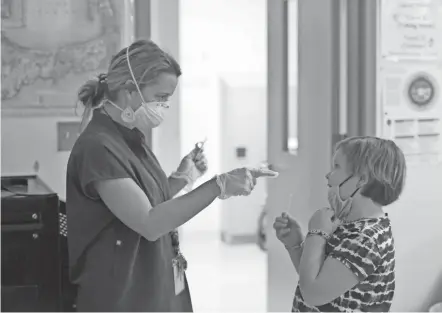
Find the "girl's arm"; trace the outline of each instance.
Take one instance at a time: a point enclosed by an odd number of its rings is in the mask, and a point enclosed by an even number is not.
[[[331,253],[325,259],[325,247],[326,243],[325,239],[319,236],[308,236],[305,242],[299,268],[299,283],[302,295],[306,302],[311,305],[318,306],[326,304],[342,295],[374,272],[381,260],[376,243],[369,237],[361,235],[357,237],[345,239],[337,245]]]

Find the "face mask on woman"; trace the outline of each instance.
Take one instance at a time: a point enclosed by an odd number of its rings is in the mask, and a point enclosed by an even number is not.
[[[163,122],[164,118],[164,109],[167,109],[169,107],[167,102],[151,101],[153,102],[143,102],[139,108],[135,111],[130,107],[128,107],[124,110],[108,99],[107,101],[115,107],[122,111],[121,116],[122,120],[126,123],[134,127],[136,127],[141,131],[144,129],[149,129],[154,128],[158,126]]]
[[[140,130],[143,134],[147,135],[151,129],[159,126],[163,122],[164,118],[164,110],[169,108],[168,102],[162,101],[152,101],[146,102],[136,80],[130,63],[129,56],[129,48],[128,46],[126,55],[128,66],[134,83],[140,96],[142,102],[140,107],[135,111],[129,106],[123,110],[114,103],[110,101],[107,101],[114,106],[122,111],[121,116],[122,120],[129,125],[133,126]]]

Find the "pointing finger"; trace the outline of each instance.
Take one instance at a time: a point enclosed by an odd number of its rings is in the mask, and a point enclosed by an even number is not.
[[[249,170],[253,177],[257,178],[262,177],[276,178],[279,174],[280,173],[267,169],[249,169]]]

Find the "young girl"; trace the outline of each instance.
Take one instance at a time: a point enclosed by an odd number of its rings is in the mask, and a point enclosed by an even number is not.
[[[399,197],[403,189],[406,171],[406,162],[402,152],[393,141],[372,137],[354,137],[343,140],[337,144],[333,158],[333,168],[326,176],[328,183],[328,197],[330,208],[321,209],[314,213],[309,222],[308,233],[305,239],[298,223],[286,213],[275,219],[274,226],[278,238],[286,247],[299,276],[299,280],[292,307],[292,312],[370,311],[389,311],[395,291],[395,253],[393,236],[390,221],[387,214],[383,212],[383,207],[395,202]]]

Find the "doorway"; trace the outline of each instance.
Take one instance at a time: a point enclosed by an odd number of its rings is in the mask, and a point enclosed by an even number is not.
[[[209,171],[202,181],[221,173],[243,166],[258,166],[267,160],[267,67],[266,0],[190,0],[180,6],[180,58],[183,74],[181,82],[180,116],[181,155],[188,153],[197,141],[207,139],[205,148],[209,163]],[[217,200],[208,208],[183,226],[183,250],[189,262],[188,274],[195,311],[241,311],[266,312],[267,268],[266,253],[257,246],[258,221],[266,200],[266,184],[261,182],[250,197],[229,199],[225,201]]]

